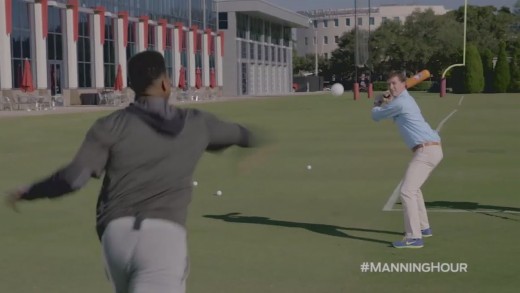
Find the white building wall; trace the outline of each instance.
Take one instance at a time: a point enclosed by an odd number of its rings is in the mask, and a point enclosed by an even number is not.
[[[0,0],[0,62],[1,66],[0,75],[0,89],[12,89],[12,73],[11,50],[11,43],[10,34],[6,34],[6,21],[5,0]]]
[[[116,74],[117,72],[117,68],[119,64],[121,67],[122,78],[123,84],[123,88],[127,88],[127,59],[126,48],[124,44],[124,20],[121,18],[116,18],[115,25],[115,45],[116,55],[115,53],[116,61]]]
[[[36,29],[33,32],[34,41],[35,47],[35,56],[33,68],[35,68],[36,78],[35,88],[40,89],[48,89],[47,78],[47,39],[43,37],[42,22],[43,18],[42,9],[42,3],[35,2],[33,6],[34,12],[34,24]]]
[[[77,43],[74,39],[74,31],[73,27],[74,23],[73,18],[73,9],[67,7],[66,12],[65,40],[66,44],[66,56],[65,60],[67,71],[67,75],[65,79],[68,81],[68,89],[74,89],[78,88],[78,82]]]
[[[93,87],[99,89],[104,87],[104,65],[103,44],[101,44],[101,34],[100,19],[101,15],[96,13],[96,14],[91,15],[92,24],[93,32],[90,43],[93,48],[93,63],[92,63],[94,74]]]
[[[311,17],[312,20],[317,20],[317,29],[314,24],[310,24],[309,28],[297,29],[296,34],[297,41],[296,48],[299,57],[308,54],[315,54],[317,49],[318,55],[329,54],[337,48],[337,44],[335,41],[335,35],[339,38],[346,32],[353,30],[355,26],[355,15],[363,23],[358,27],[365,30],[369,30],[369,18],[368,8],[358,8],[357,16],[353,13],[353,9],[345,9],[344,13],[339,12],[331,13],[327,15]],[[369,17],[374,19],[374,24],[370,26],[370,30],[375,30],[380,26],[384,18],[391,20],[398,18],[401,22],[405,21],[407,16],[411,15],[415,10],[424,11],[431,8],[435,14],[441,15],[447,12],[444,6],[436,5],[415,5],[405,6],[389,5],[387,6],[373,7]],[[324,43],[324,36],[328,37],[328,44]],[[317,47],[314,43],[314,38],[317,34]],[[338,19],[338,26],[335,25],[335,19]],[[350,19],[350,25],[347,25],[347,19]],[[327,20],[327,26],[323,23]]]

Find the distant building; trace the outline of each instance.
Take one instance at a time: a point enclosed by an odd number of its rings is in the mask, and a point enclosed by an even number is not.
[[[444,14],[448,11],[444,6],[436,5],[411,5],[407,6],[395,5],[381,5],[383,6],[368,8],[358,8],[356,12],[353,8],[346,9],[301,11],[299,13],[307,16],[310,20],[309,27],[297,29],[296,33],[297,43],[296,48],[298,56],[303,56],[307,54],[315,54],[316,50],[321,55],[328,59],[331,55],[331,52],[337,49],[339,40],[344,33],[353,30],[357,22],[359,29],[368,30],[376,30],[384,21],[391,20],[404,22],[407,16],[411,15],[415,11],[424,11],[431,9],[435,14],[440,15]]]
[[[300,14],[277,6],[262,0],[221,0],[216,2],[218,11],[219,31],[224,32],[225,38],[224,42],[223,75],[226,79],[226,84],[223,89],[225,96],[271,95],[278,94],[289,94],[292,90],[292,41],[291,32],[293,28],[303,28],[308,26],[308,18]]]
[[[66,106],[83,104],[82,96],[94,96],[102,91],[114,89],[116,74],[121,67],[122,91],[128,91],[127,62],[134,54],[147,50],[156,50],[164,55],[168,72],[176,91],[215,88],[227,96],[277,94],[290,93],[292,86],[292,49],[291,30],[296,27],[305,27],[308,23],[307,17],[260,0],[148,0],[55,0],[51,1],[33,0],[0,0],[0,97],[16,98],[23,95],[23,72],[30,72],[32,76],[31,83],[34,89],[29,95],[61,98]],[[217,29],[217,12],[219,24]]]
[[[121,65],[123,88],[127,88],[126,67],[128,59],[137,53],[147,50],[156,50],[164,55],[168,72],[172,79],[173,84],[176,88],[183,73],[187,87],[195,88],[198,74],[200,74],[201,86],[206,87],[210,85],[210,73],[215,72],[218,87],[224,87],[222,71],[216,64],[222,64],[222,54],[220,47],[223,36],[216,31],[216,14],[213,0],[55,0],[51,1],[31,0],[0,0],[0,95],[13,98],[21,94],[23,65],[26,59],[30,64],[35,92],[30,95],[54,96],[62,97],[65,105],[74,105],[81,104],[80,95],[85,94],[97,93],[102,90],[114,87],[117,68]]]

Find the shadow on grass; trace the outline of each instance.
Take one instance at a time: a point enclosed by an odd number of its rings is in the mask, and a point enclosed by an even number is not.
[[[492,217],[508,220],[516,221],[520,221],[517,217],[520,217],[520,208],[500,206],[490,205],[484,205],[474,202],[464,202],[442,201],[434,201],[432,202],[426,202],[425,204],[427,208],[443,208],[450,209],[463,210],[472,212]],[[500,213],[502,214],[496,214],[495,212]]]
[[[435,201],[431,202],[425,202],[427,208],[443,208],[456,209],[472,211],[486,210],[490,210],[498,212],[520,212],[520,208],[490,205],[484,205],[474,202],[466,202],[444,201]]]
[[[386,234],[403,236],[403,233],[389,231],[358,228],[347,227],[343,227],[332,225],[296,222],[276,220],[265,217],[253,216],[242,216],[241,213],[230,213],[222,215],[204,215],[205,218],[208,218],[222,220],[226,222],[239,223],[256,224],[292,228],[301,228],[316,233],[330,236],[341,237],[365,241],[386,244],[390,244],[390,242],[366,237],[359,237],[347,234],[343,231],[351,231]]]

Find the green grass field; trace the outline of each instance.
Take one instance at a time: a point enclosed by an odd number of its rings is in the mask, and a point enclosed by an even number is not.
[[[401,179],[412,154],[405,146],[391,120],[376,124],[370,118],[370,100],[353,101],[349,95],[338,98],[327,95],[200,104],[193,106],[213,112],[224,118],[262,127],[275,140],[272,152],[246,173],[237,172],[237,159],[244,155],[244,150],[232,149],[220,155],[208,154],[204,156],[194,177],[198,182],[190,210],[188,224],[191,264],[188,292],[234,293],[239,292],[323,293],[354,292],[518,292],[520,264],[520,198],[518,193],[520,168],[520,97],[512,95],[467,95],[459,106],[460,96],[452,95],[442,99],[432,94],[416,94],[426,120],[435,128],[452,110],[458,110],[442,128],[444,159],[423,188],[435,237],[425,239],[426,247],[418,250],[398,250],[389,247],[389,243],[402,238],[402,211],[382,211],[383,207]],[[95,207],[100,181],[92,180],[87,187],[76,194],[53,201],[45,200],[21,204],[21,215],[0,207],[0,292],[19,293],[42,292],[62,293],[112,292],[104,274],[100,248],[94,229]],[[46,175],[71,159],[91,123],[107,112],[0,119],[0,187],[8,190]],[[359,266],[364,262],[401,263],[468,263],[468,273],[362,273]],[[212,196],[216,190],[223,190],[223,197]],[[392,209],[400,209],[398,202]]]

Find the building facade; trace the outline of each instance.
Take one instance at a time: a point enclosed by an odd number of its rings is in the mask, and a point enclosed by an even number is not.
[[[224,51],[225,51],[223,73],[226,78],[226,84],[224,88],[224,95],[230,96],[265,95],[289,94],[292,90],[292,28],[302,28],[308,26],[308,17],[282,8],[261,0],[222,0],[217,2],[219,30],[225,32]]]
[[[223,87],[222,59],[223,55],[223,35],[216,30],[217,23],[215,2],[211,0],[156,0],[152,1],[132,0],[0,0],[0,95],[12,97],[20,93],[23,66],[26,59],[30,62],[34,87],[39,95],[62,96],[66,105],[81,103],[79,97],[81,93],[96,92],[106,88],[113,88],[118,66],[122,68],[123,88],[127,88],[126,65],[129,58],[139,52],[151,49],[161,52],[165,57],[169,74],[172,78],[174,86],[178,87],[182,73],[186,82],[185,88]]]
[[[291,93],[292,75],[292,52],[291,29],[308,26],[308,17],[273,5],[263,0],[155,0],[151,1],[135,0],[0,0],[0,95],[13,98],[23,94],[21,90],[25,61],[29,61],[35,92],[30,95],[62,97],[65,105],[81,105],[80,95],[88,93],[95,93],[114,88],[117,71],[121,68],[124,91],[128,91],[127,72],[127,61],[134,55],[145,50],[156,50],[164,55],[171,78],[177,94],[183,91],[216,91],[218,95],[236,96],[241,95],[265,95]]]
[[[296,48],[298,56],[303,56],[307,54],[317,54],[326,58],[330,58],[332,52],[337,49],[339,40],[344,33],[353,30],[356,24],[359,29],[366,32],[377,29],[384,22],[390,20],[404,22],[407,16],[411,15],[415,11],[424,11],[430,8],[436,14],[441,15],[447,12],[444,6],[434,5],[411,5],[407,6],[393,5],[383,5],[378,7],[349,9],[341,9],[332,11],[326,10],[316,10],[299,12],[302,14],[308,16],[311,22],[306,28],[297,29],[296,33],[297,43]]]

